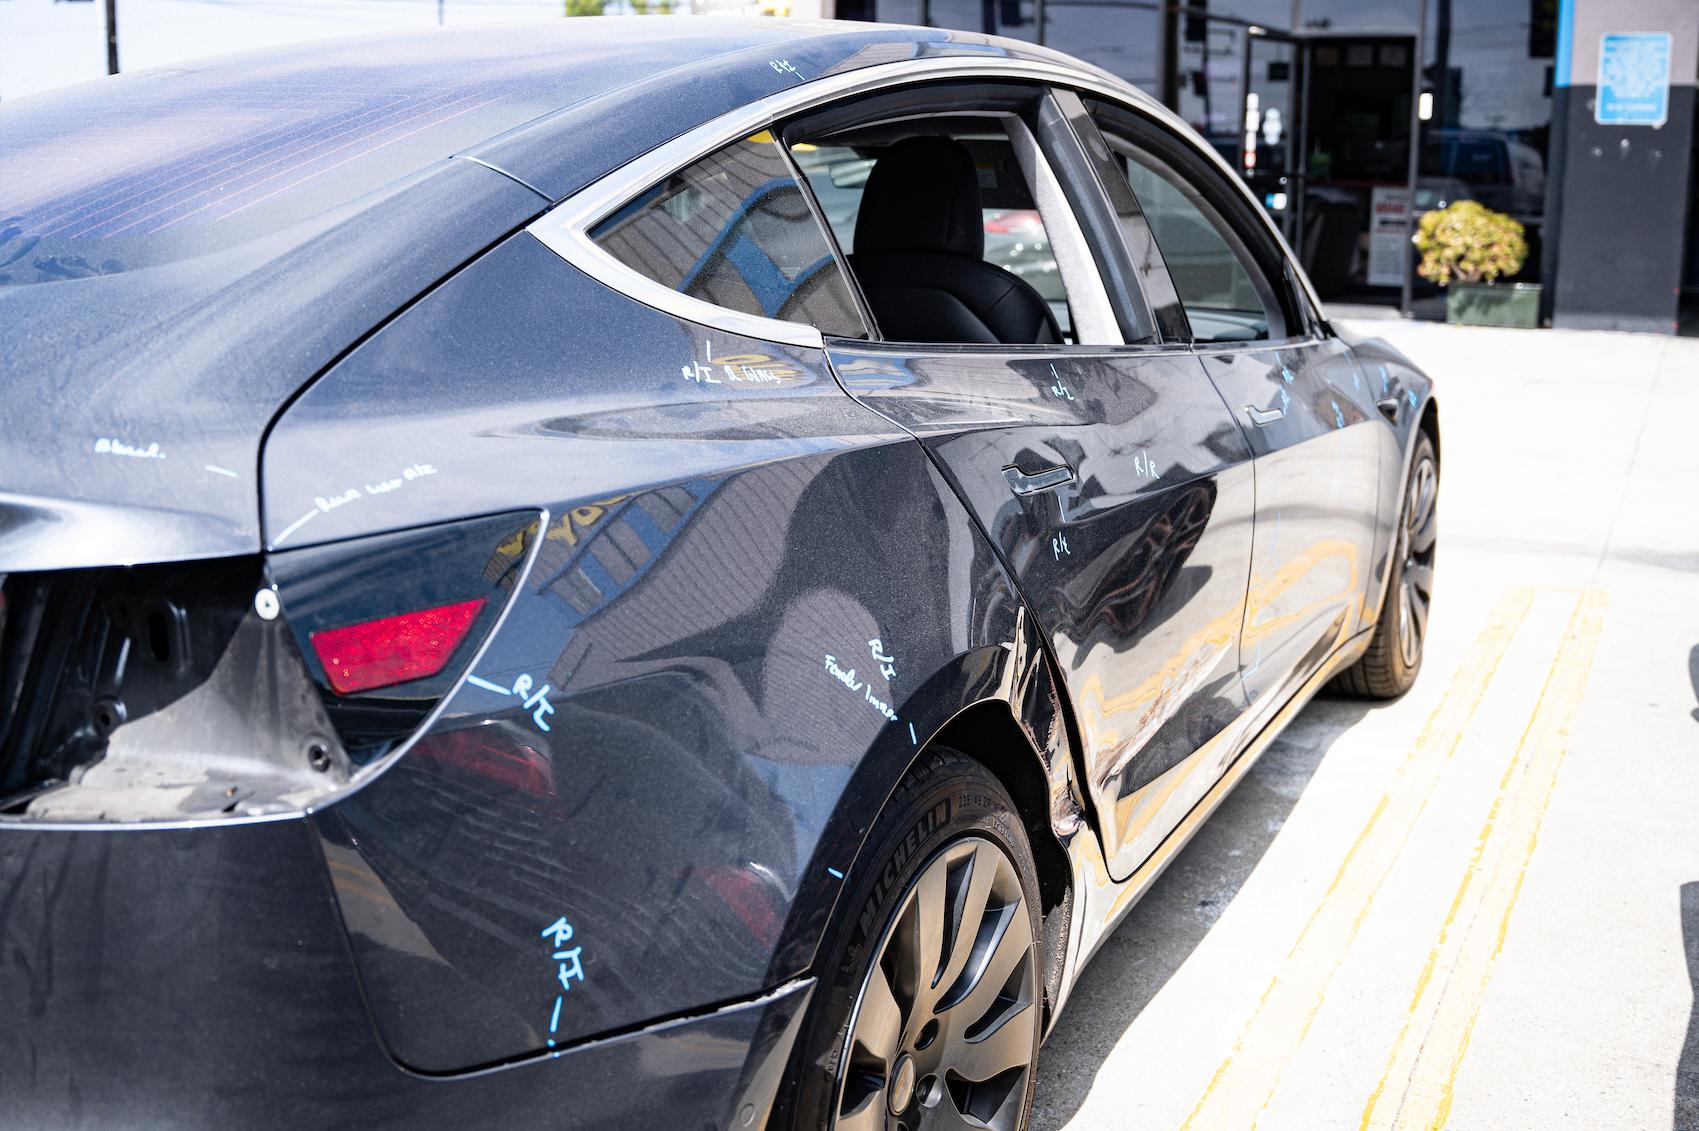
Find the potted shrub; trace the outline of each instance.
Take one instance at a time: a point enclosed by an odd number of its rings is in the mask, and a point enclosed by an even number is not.
[[[1528,253],[1522,224],[1510,217],[1494,211],[1473,200],[1459,200],[1444,208],[1423,213],[1414,240],[1421,257],[1417,273],[1447,290],[1446,307],[1448,322],[1478,325],[1534,328],[1538,325],[1540,288],[1537,284],[1499,283],[1501,277],[1513,276],[1521,269]]]

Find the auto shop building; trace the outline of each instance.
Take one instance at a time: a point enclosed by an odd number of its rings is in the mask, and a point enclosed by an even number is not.
[[[1408,240],[1413,215],[1455,199],[1473,198],[1524,223],[1531,251],[1518,281],[1542,285],[1541,318],[1553,326],[1673,332],[1699,321],[1699,222],[1695,221],[1695,87],[1699,80],[1699,3],[1690,0],[1142,0],[835,0],[836,16],[984,31],[1044,43],[1097,64],[1161,97],[1238,168],[1288,236],[1325,298],[1398,305],[1410,314],[1439,308],[1438,291],[1414,275]]]

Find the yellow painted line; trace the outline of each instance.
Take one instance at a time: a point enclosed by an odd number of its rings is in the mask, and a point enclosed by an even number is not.
[[[1298,936],[1282,969],[1273,977],[1182,1128],[1253,1128],[1323,1003],[1325,994],[1383,883],[1400,856],[1417,821],[1464,736],[1535,596],[1531,588],[1518,587],[1502,598],[1454,674],[1414,744],[1340,864],[1320,902]]]
[[[1605,596],[1596,590],[1584,593],[1577,602],[1563,640],[1476,843],[1475,851],[1416,983],[1405,1020],[1382,1075],[1365,1104],[1360,1128],[1443,1128],[1450,1114],[1455,1082],[1506,934],[1566,750],[1570,727],[1584,692],[1603,623]]]

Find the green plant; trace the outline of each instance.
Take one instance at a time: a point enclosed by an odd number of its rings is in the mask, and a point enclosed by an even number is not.
[[[1442,209],[1430,211],[1421,216],[1414,242],[1422,257],[1417,273],[1442,287],[1452,283],[1491,283],[1501,276],[1516,274],[1522,267],[1528,251],[1522,223],[1471,200],[1459,200]]]
[[[611,0],[564,0],[565,15],[569,17],[580,16],[602,15]],[[677,0],[627,0],[633,13],[639,15],[662,14],[670,14],[675,11]],[[615,11],[621,10],[617,5]]]

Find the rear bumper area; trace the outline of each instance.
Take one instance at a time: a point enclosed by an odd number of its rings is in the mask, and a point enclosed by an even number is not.
[[[0,828],[0,1128],[235,1128],[404,1127],[737,1127],[746,1108],[766,1112],[813,988],[810,981],[793,982],[760,998],[472,1073],[432,1078],[404,1071],[387,1056],[371,1026],[309,826],[299,819],[180,830],[71,831]]]

